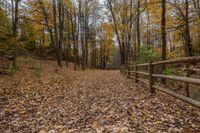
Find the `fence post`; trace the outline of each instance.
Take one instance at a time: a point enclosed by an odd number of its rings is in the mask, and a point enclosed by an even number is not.
[[[190,66],[188,62],[186,65],[186,76],[189,77],[190,77],[190,73],[189,70],[190,72],[189,68]],[[185,87],[186,92],[186,96],[189,97],[190,97],[189,88],[189,83],[186,83],[186,89]]]
[[[153,82],[154,84],[152,73],[153,75],[153,68],[152,61],[150,61],[149,64],[149,85],[150,93],[153,94],[155,93],[155,89],[153,87]]]
[[[138,79],[137,81],[138,77],[137,70],[138,72],[137,62],[135,65],[135,83],[138,83]]]

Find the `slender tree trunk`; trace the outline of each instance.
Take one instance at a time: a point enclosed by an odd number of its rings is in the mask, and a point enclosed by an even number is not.
[[[62,66],[62,53],[63,39],[63,35],[64,21],[64,11],[63,13],[64,9],[63,4],[63,0],[58,0],[58,9],[59,23],[59,34],[58,49],[58,56],[59,54],[58,60],[58,64],[61,68]]]
[[[166,60],[166,0],[162,0],[162,16],[161,25],[162,39],[162,60]]]
[[[55,38],[54,36],[55,40],[56,54],[57,58],[56,56],[57,61],[57,65],[61,67],[63,66],[60,64],[60,58],[59,60],[60,56],[59,44],[58,31],[57,16],[57,9],[56,0],[51,1],[53,2],[53,16],[54,28],[54,32]]]
[[[122,45],[119,32],[117,24],[117,19],[116,21],[115,13],[114,13],[112,5],[111,0],[107,0],[109,9],[111,13],[113,21],[114,28],[117,38],[118,44],[119,44],[121,59],[121,65],[125,64],[124,58]]]
[[[192,49],[191,39],[190,35],[189,22],[189,4],[188,0],[185,0],[185,38],[184,36],[185,40],[186,49],[185,50],[186,56],[193,56]]]
[[[76,15],[76,12],[74,8],[74,20],[75,18],[74,25],[74,36],[75,36],[74,40],[75,38],[74,43],[75,43],[74,48],[75,52],[74,50],[75,54],[75,62],[76,62],[74,66],[74,69],[77,70],[79,63],[80,65],[79,60],[79,39],[80,27],[79,22],[80,24],[80,15],[78,12],[78,15]],[[79,12],[81,11],[77,11]]]
[[[71,31],[70,26],[70,20],[69,22],[70,17],[68,17],[67,26],[68,32],[67,36],[66,49],[66,65],[68,68],[69,60],[69,59],[71,55],[70,51],[71,53],[71,42],[70,44],[71,38],[71,33],[73,37],[73,31],[72,33],[73,28],[72,29]],[[73,25],[71,26],[73,27]]]
[[[56,55],[57,58],[56,46],[55,39],[54,41],[53,33],[52,29],[49,24],[48,15],[45,9],[44,5],[41,0],[38,0],[39,5],[40,3],[41,9],[42,11],[44,16],[44,20],[46,24],[47,29],[49,33],[52,44],[52,48],[54,48]]]
[[[161,27],[162,41],[162,60],[166,60],[166,0],[162,0],[162,12]],[[163,65],[162,68],[162,73],[165,69],[165,65]],[[162,79],[162,83],[165,84],[166,82],[166,80],[164,79]]]
[[[137,55],[139,56],[140,47],[141,43],[140,36],[140,0],[138,0],[137,11],[137,45],[138,43],[137,50]]]
[[[12,14],[13,28],[13,36],[17,41],[17,30],[18,16],[18,12],[19,0],[15,0],[15,7],[14,4],[13,0],[11,1],[12,5]],[[16,64],[17,60],[16,62],[17,58],[17,44],[14,45],[13,58],[13,62],[12,66],[15,68],[16,68]]]
[[[40,55],[42,59],[45,58],[44,52],[44,48],[43,47],[45,43],[45,30],[46,29],[42,28],[42,35],[40,49],[41,55]]]
[[[87,69],[88,66],[88,39],[89,29],[88,22],[87,9],[85,12],[85,25],[84,23],[85,27],[85,63]],[[87,8],[87,7],[86,6],[86,8]]]

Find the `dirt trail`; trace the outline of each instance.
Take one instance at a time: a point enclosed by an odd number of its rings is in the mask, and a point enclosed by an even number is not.
[[[38,133],[44,133],[48,132],[53,133],[66,133],[75,132],[79,133],[98,132],[120,132],[124,133],[129,132],[139,132],[143,133],[148,132],[194,132],[200,131],[200,110],[167,95],[160,93],[153,97],[150,96],[148,90],[139,84],[135,85],[133,80],[130,80],[120,74],[119,71],[108,71],[88,70],[84,72],[80,71],[76,72],[68,69],[60,70],[50,78],[39,82],[39,84],[30,86],[31,85],[23,87],[33,88],[27,92],[21,93],[13,98],[8,98],[2,97],[0,105],[0,133],[15,133],[13,132],[21,133]]]

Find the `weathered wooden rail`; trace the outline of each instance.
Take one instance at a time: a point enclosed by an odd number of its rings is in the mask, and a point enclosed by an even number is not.
[[[200,108],[200,101],[195,100],[189,97],[189,84],[193,84],[199,86],[200,86],[200,79],[190,77],[190,74],[188,73],[189,69],[189,66],[192,64],[200,63],[200,56],[195,56],[197,57],[187,57],[178,59],[168,60],[156,62],[151,62],[143,64],[127,64],[121,67],[120,72],[125,75],[129,78],[135,79],[135,82],[141,82],[148,86],[151,94],[155,94],[156,90],[158,90],[165,93],[170,95],[183,101]],[[186,64],[186,72],[187,72],[186,76],[172,76],[161,74],[155,74],[154,71],[154,67],[159,65],[163,65],[176,64],[179,63]],[[155,80],[156,78],[165,79],[183,82],[186,84],[186,88],[187,96],[182,95],[175,92],[166,87],[163,87],[159,86]],[[140,69],[142,67],[148,67],[148,72],[146,72],[138,71],[139,67]],[[146,81],[143,79],[139,78],[139,75],[142,75],[148,77],[148,80]]]

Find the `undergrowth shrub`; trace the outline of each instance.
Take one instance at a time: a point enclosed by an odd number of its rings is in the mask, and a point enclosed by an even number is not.
[[[139,54],[137,55],[137,59],[135,63],[139,64],[142,63],[146,63],[152,60],[153,61],[159,60],[160,58],[160,54],[157,52],[155,50],[151,45],[144,45],[140,47]]]
[[[172,75],[173,73],[173,69],[171,68],[166,68],[163,72],[164,75]]]
[[[15,68],[11,65],[10,65],[7,70],[8,74],[10,75],[14,75],[16,72],[16,68]]]
[[[42,75],[42,71],[43,71],[41,67],[36,67],[34,68],[33,69],[33,73],[36,77],[40,78]]]

